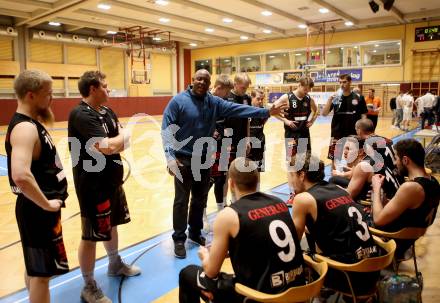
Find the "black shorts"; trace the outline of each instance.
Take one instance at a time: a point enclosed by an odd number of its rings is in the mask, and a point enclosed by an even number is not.
[[[300,153],[310,152],[311,150],[311,142],[309,129],[307,129],[300,132],[286,131],[285,132],[285,140],[286,160],[288,161],[299,152]],[[306,149],[304,150],[304,146],[301,140],[307,140]],[[298,147],[300,147],[300,150],[298,150]]]
[[[340,159],[342,156],[344,144],[340,139],[332,137],[330,142],[328,156],[327,154],[327,158],[331,160]]]
[[[23,195],[18,195],[16,203],[16,218],[19,230],[27,275],[34,277],[49,277],[66,273],[69,271],[66,252],[63,241],[61,222],[61,211],[55,212],[47,212]]]
[[[82,240],[101,241],[107,241],[111,240],[111,231],[112,227],[130,222],[130,215],[124,190],[122,185],[116,187],[113,191],[105,195],[101,195],[99,199],[97,195],[91,195],[91,197],[87,199],[81,199],[80,203],[82,227]]]

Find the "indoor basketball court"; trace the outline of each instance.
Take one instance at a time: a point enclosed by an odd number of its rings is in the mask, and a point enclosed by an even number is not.
[[[314,80],[314,86],[309,93],[321,112],[328,99],[338,93],[340,74],[351,75],[351,86],[367,97],[372,90],[381,101],[375,133],[397,142],[403,139],[416,138],[426,147],[438,132],[435,122],[422,132],[416,105],[407,131],[395,126],[389,99],[411,90],[415,101],[430,91],[438,97],[440,90],[440,3],[435,0],[427,0],[422,3],[409,0],[342,1],[334,0],[226,0],[222,1],[176,0],[165,1],[117,0],[102,1],[92,0],[0,0],[0,140],[5,142],[9,122],[17,107],[13,79],[26,68],[42,70],[52,77],[53,99],[51,106],[56,118],[54,125],[47,127],[59,154],[67,178],[69,195],[62,210],[63,238],[70,269],[68,273],[50,279],[51,302],[81,302],[80,295],[84,283],[79,265],[78,249],[81,238],[81,216],[72,173],[72,165],[68,142],[68,114],[82,100],[77,84],[83,72],[97,69],[105,74],[111,100],[105,105],[113,109],[123,126],[131,133],[130,147],[123,152],[124,184],[131,219],[130,223],[119,226],[119,252],[125,262],[140,267],[142,274],[134,277],[108,277],[106,271],[109,260],[103,245],[97,244],[95,278],[105,295],[114,302],[178,302],[179,271],[190,264],[199,264],[198,245],[186,242],[187,258],[177,259],[173,252],[173,219],[174,179],[168,174],[161,134],[162,115],[170,100],[193,83],[191,78],[197,70],[206,69],[211,75],[211,88],[220,74],[228,75],[232,81],[237,73],[247,73],[251,81],[248,93],[257,88],[263,92],[266,107],[283,95],[297,89],[300,78],[306,76]],[[24,279],[25,266],[22,246],[15,216],[16,197],[10,190],[5,144],[0,144],[0,211],[3,219],[0,224],[0,261],[3,273],[0,279],[0,302],[30,302]],[[283,122],[271,116],[263,127],[266,139],[265,172],[261,173],[260,190],[287,201],[290,195],[286,174]],[[425,234],[416,241],[417,268],[423,275],[422,302],[437,302],[440,295],[439,281],[440,223],[436,218]],[[327,157],[331,134],[332,115],[320,115],[310,129],[312,153],[325,162],[325,181],[332,176],[331,162]],[[209,244],[213,239],[212,225],[217,215],[215,196],[211,189],[208,196],[207,211],[211,229],[202,232]],[[399,272],[414,276],[413,258],[401,263]],[[231,261],[227,258],[221,270],[232,273]],[[229,192],[226,201],[232,199]]]

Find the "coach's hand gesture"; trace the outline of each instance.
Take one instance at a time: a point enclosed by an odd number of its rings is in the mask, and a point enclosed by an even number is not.
[[[288,103],[286,99],[282,98],[276,100],[269,109],[269,112],[271,116],[277,115],[284,116],[284,110],[288,108]]]

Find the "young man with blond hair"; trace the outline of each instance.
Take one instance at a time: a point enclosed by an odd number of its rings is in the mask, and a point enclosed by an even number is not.
[[[6,136],[5,145],[7,156],[9,182],[13,193],[17,195],[15,212],[21,240],[26,270],[25,277],[26,286],[29,292],[29,300],[33,303],[39,302],[44,303],[50,302],[49,281],[51,276],[67,273],[69,269],[63,240],[61,222],[61,210],[68,195],[67,190],[67,181],[53,141],[50,135],[43,124],[51,124],[54,118],[50,108],[52,101],[52,78],[44,72],[36,70],[27,70],[20,73],[15,79],[14,88],[18,101],[17,109],[9,124]]]
[[[294,91],[284,95],[279,99],[289,103],[289,108],[285,111],[285,118],[280,117],[279,119],[284,122],[285,135],[286,159],[289,159],[299,153],[311,152],[311,147],[310,128],[315,121],[318,115],[317,105],[313,99],[308,94],[314,86],[313,80],[309,77],[301,77],[298,83],[298,87]],[[290,181],[290,174],[288,174],[289,185],[292,195],[295,189]]]

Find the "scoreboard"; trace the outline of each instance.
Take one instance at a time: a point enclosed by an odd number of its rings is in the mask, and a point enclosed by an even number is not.
[[[415,30],[415,42],[422,42],[429,41],[440,40],[440,26],[438,25],[436,26],[425,27],[417,28]]]

